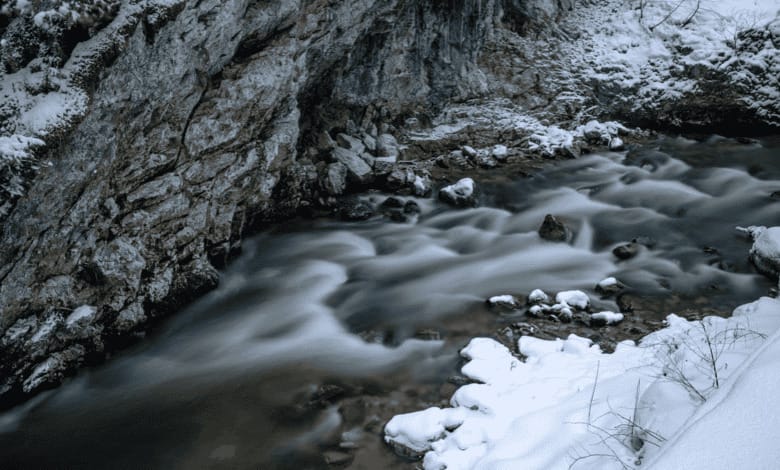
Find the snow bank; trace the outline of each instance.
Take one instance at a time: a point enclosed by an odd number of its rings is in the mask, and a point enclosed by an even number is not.
[[[780,64],[776,39],[780,30],[780,4],[773,0],[668,0],[637,2],[622,0],[608,0],[573,10],[561,27],[569,31],[581,32],[577,41],[564,41],[562,54],[567,62],[558,78],[564,83],[578,82],[610,91],[627,111],[650,110],[666,113],[662,106],[690,94],[702,93],[714,78],[766,121],[771,122],[780,118]]]
[[[451,408],[435,408],[394,417],[385,427],[385,440],[392,445],[406,447],[424,455],[422,463],[425,469],[480,469],[507,468],[544,469],[591,468],[595,469],[630,468],[663,452],[661,446],[696,410],[703,401],[727,392],[726,386],[742,364],[764,341],[764,336],[780,328],[780,301],[768,297],[736,309],[732,318],[707,317],[701,321],[688,321],[675,315],[668,316],[666,328],[649,335],[638,346],[629,341],[618,344],[614,353],[606,354],[589,340],[575,335],[551,341],[525,336],[518,340],[518,351],[527,358],[523,363],[504,346],[490,339],[475,337],[461,353],[468,361],[461,370],[464,375],[478,382],[459,387],[451,399]],[[775,446],[772,431],[760,436],[746,430],[745,435]],[[712,432],[690,431],[699,439],[712,439]],[[715,361],[707,361],[707,344],[714,345]],[[755,409],[750,402],[739,402],[734,409]],[[690,468],[676,462],[658,468]],[[759,407],[771,402],[768,396]],[[699,447],[694,455],[700,456],[703,451]],[[766,428],[777,420],[767,420]]]
[[[648,468],[666,469],[671,468],[684,468],[688,470],[710,470],[718,468],[738,468],[773,469],[780,461],[780,426],[780,410],[776,403],[776,392],[780,386],[780,332],[776,332],[763,346],[749,357],[732,379],[695,413],[693,417],[677,434],[672,437],[655,459],[648,463]]]

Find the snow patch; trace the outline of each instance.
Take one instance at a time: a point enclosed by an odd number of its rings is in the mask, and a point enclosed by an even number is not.
[[[636,462],[663,454],[662,444],[695,412],[701,401],[673,375],[671,366],[685,364],[686,379],[709,400],[728,393],[713,386],[713,371],[698,353],[708,337],[722,352],[716,365],[721,386],[740,370],[740,366],[763,342],[762,336],[780,329],[780,301],[768,297],[735,310],[733,318],[707,317],[700,321],[689,321],[674,315],[668,316],[666,328],[646,336],[639,345],[629,341],[619,343],[613,354],[605,354],[588,339],[570,335],[567,339],[545,340],[524,336],[517,341],[519,350],[527,359],[522,362],[504,346],[488,338],[474,338],[461,353],[468,361],[461,370],[464,375],[479,382],[466,385],[455,391],[448,408],[435,407],[424,411],[396,416],[385,427],[385,441],[425,454],[421,465],[426,469],[478,469],[493,468],[566,469],[576,462],[576,468],[607,469],[633,468]],[[745,431],[750,437],[776,449],[773,433],[758,435]],[[759,405],[746,401],[731,406],[733,410],[754,409]],[[760,418],[770,426],[780,418],[780,414],[774,406],[775,419]],[[710,432],[698,432],[699,439],[711,439]],[[706,446],[702,445],[694,454],[698,456]],[[762,402],[772,403],[771,396]]]
[[[92,306],[84,305],[77,308],[66,318],[65,322],[68,327],[71,327],[80,323],[91,323],[95,316],[97,309]]]
[[[587,309],[590,302],[588,295],[582,291],[576,290],[566,291],[559,292],[556,296],[556,302],[583,310]]]

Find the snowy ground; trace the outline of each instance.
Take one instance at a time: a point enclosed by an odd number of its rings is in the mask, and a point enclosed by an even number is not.
[[[452,395],[450,408],[434,408],[394,417],[385,427],[385,439],[392,446],[422,454],[425,469],[501,469],[634,468],[654,462],[657,468],[732,468],[739,463],[754,468],[773,468],[780,457],[778,422],[780,414],[773,400],[778,384],[776,370],[780,356],[780,300],[765,297],[736,309],[731,318],[707,317],[699,321],[688,321],[671,313],[666,327],[645,337],[640,343],[622,342],[612,354],[605,354],[589,340],[575,336],[550,341],[521,336],[517,345],[524,359],[515,356],[504,346],[488,338],[475,338],[460,352],[468,361],[461,372],[475,382],[461,387]],[[753,250],[762,250],[763,245],[756,243]]]
[[[576,9],[562,25],[562,29],[577,32],[577,40],[563,42],[562,51],[570,65],[563,68],[565,76],[559,77],[562,81],[575,80],[618,92],[617,98],[625,100],[629,109],[653,108],[699,90],[706,77],[723,73],[748,106],[769,121],[780,120],[780,15],[780,4],[774,0],[609,0],[584,8]]]

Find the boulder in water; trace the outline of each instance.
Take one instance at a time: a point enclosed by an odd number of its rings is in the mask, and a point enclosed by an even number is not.
[[[473,179],[469,178],[463,178],[454,184],[442,188],[439,192],[439,199],[446,203],[460,207],[476,206],[476,188]]]
[[[608,296],[613,295],[623,290],[626,287],[621,283],[614,277],[609,277],[604,279],[597,284],[595,288],[596,292],[604,296]]]
[[[634,257],[638,254],[639,250],[639,244],[634,242],[630,242],[619,246],[613,249],[612,253],[619,259],[626,260]]]
[[[748,227],[748,230],[754,242],[749,255],[752,262],[761,273],[774,278],[780,277],[780,227]]]
[[[374,212],[372,207],[368,204],[358,199],[349,199],[341,202],[341,205],[339,210],[339,214],[342,220],[349,221],[357,221],[366,220],[373,216]]]
[[[566,241],[568,237],[568,231],[565,225],[554,216],[548,213],[538,231],[540,238],[550,241],[559,242]]]

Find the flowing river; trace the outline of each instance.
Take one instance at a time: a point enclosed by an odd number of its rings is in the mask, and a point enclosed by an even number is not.
[[[582,288],[603,309],[619,310],[614,299],[599,299],[593,288],[603,277],[614,276],[653,307],[636,308],[624,324],[588,332],[606,339],[640,336],[674,309],[725,312],[767,293],[773,284],[756,273],[746,258],[750,243],[734,229],[740,225],[780,225],[780,138],[744,143],[718,138],[697,142],[679,138],[658,140],[630,153],[604,153],[560,163],[527,179],[498,178],[480,181],[480,208],[454,210],[430,199],[416,199],[423,212],[413,222],[396,223],[380,216],[365,222],[299,221],[244,242],[244,253],[224,273],[220,288],[176,315],[135,348],[0,417],[0,468],[139,468],[172,469],[213,468],[329,468],[325,460],[355,468],[412,468],[409,462],[397,457],[380,442],[383,423],[393,414],[445,403],[457,384],[458,351],[472,335],[491,335],[515,321],[529,321],[521,315],[500,315],[484,307],[485,298],[499,294],[524,296],[537,287],[549,292]],[[574,234],[569,244],[542,241],[536,231],[547,213],[558,215]],[[612,253],[613,247],[634,239],[642,245],[636,257],[620,261]],[[552,331],[577,327],[550,323]],[[380,195],[368,195],[377,204],[385,199]]]

